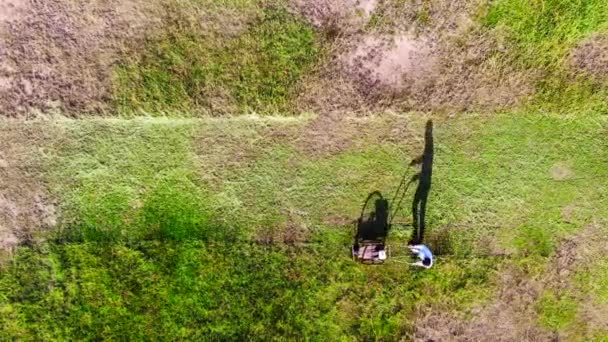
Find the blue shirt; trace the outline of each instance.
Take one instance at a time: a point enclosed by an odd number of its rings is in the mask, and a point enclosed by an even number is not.
[[[418,245],[415,245],[411,247],[418,249],[417,256],[418,258],[422,260],[422,264],[426,267],[431,267],[433,263],[433,255],[430,249],[426,246],[422,244]]]

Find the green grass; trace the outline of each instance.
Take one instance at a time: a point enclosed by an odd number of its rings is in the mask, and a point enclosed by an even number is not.
[[[235,9],[227,11],[234,3],[222,4],[205,1],[191,1],[174,8],[167,4],[173,14],[165,28],[165,32],[150,40],[142,51],[135,51],[127,63],[118,66],[116,70],[114,98],[118,110],[125,114],[143,112],[153,116],[163,112],[191,113],[223,114],[235,112],[288,113],[291,109],[289,105],[300,79],[319,59],[320,49],[316,34],[309,25],[289,12],[280,1],[259,4],[255,2],[244,2]],[[224,31],[230,31],[230,19],[221,17],[234,15],[234,10],[244,13],[239,16],[246,26],[229,36]],[[210,23],[226,27],[212,28],[200,24],[197,17],[191,18],[191,11],[211,16]]]
[[[294,100],[315,67],[322,64],[327,47],[318,32],[280,0],[189,0],[163,3],[163,30],[147,37],[143,50],[128,51],[114,71],[113,102],[122,115],[202,117],[198,119],[64,120],[37,123],[35,131],[19,122],[2,123],[9,140],[22,135],[33,143],[15,151],[39,161],[16,166],[19,172],[35,175],[55,196],[60,214],[58,227],[45,235],[46,241],[20,246],[0,264],[0,340],[295,340],[386,340],[411,339],[423,314],[442,312],[456,321],[501,298],[503,271],[514,267],[545,286],[534,302],[535,315],[525,318],[544,329],[580,339],[606,339],[608,331],[586,317],[586,310],[601,310],[608,304],[608,270],[605,255],[559,279],[567,284],[553,282],[555,254],[562,241],[608,218],[608,123],[606,119],[606,82],[572,72],[568,54],[585,38],[607,30],[608,4],[602,1],[546,0],[499,0],[475,10],[482,30],[506,45],[487,60],[507,70],[526,71],[535,82],[536,97],[522,109],[494,115],[464,114],[453,118],[435,117],[436,148],[434,178],[429,205],[427,241],[439,255],[432,270],[411,269],[406,263],[409,230],[394,230],[390,237],[394,256],[382,267],[355,264],[349,256],[354,220],[367,193],[378,189],[390,198],[409,160],[420,152],[424,118],[416,114],[388,114],[328,123],[322,139],[310,133],[313,116],[294,116]],[[441,24],[432,2],[383,1],[365,29],[382,33],[398,31],[409,19],[424,33]],[[212,118],[204,115],[252,113],[283,115]],[[410,214],[407,201],[399,214],[405,222]]]
[[[542,324],[547,327],[554,330],[563,330],[573,323],[575,319],[578,306],[577,305],[573,298],[566,297],[558,298],[553,294],[547,292],[541,299],[539,306],[540,314],[541,312],[540,319]]]
[[[602,1],[540,0],[533,1],[511,0],[501,0],[494,3],[490,8],[484,20],[487,25],[491,27],[502,26],[509,31],[515,41],[522,48],[522,60],[533,65],[549,65],[559,63],[573,43],[593,32],[600,31],[607,28],[608,16],[608,4]]]
[[[64,226],[79,227],[64,230],[60,238],[69,241],[123,242],[136,241],[150,237],[181,240],[185,235],[205,235],[200,229],[208,219],[205,214],[206,195],[201,189],[189,151],[189,140],[193,130],[188,124],[166,121],[162,124],[143,122],[119,125],[101,121],[92,121],[83,123],[68,123],[65,132],[66,139],[60,141],[64,157],[57,159],[56,172],[52,175],[57,185],[62,184],[58,180],[70,178],[74,182],[71,187],[56,189],[66,201],[62,210],[67,218],[73,218]]]
[[[406,120],[413,132],[422,132],[424,119],[410,115],[399,118],[381,117],[370,119],[350,147],[327,154],[308,154],[295,139],[311,118],[275,119],[250,118],[189,120],[160,119],[60,121],[54,129],[58,133],[49,142],[47,178],[61,202],[61,226],[45,244],[19,248],[12,261],[4,264],[0,276],[0,319],[4,328],[1,339],[41,340],[90,339],[162,339],[170,336],[186,340],[256,338],[261,340],[308,337],[312,339],[343,338],[390,339],[413,334],[418,310],[430,309],[465,314],[471,308],[492,299],[497,273],[503,262],[546,264],[560,238],[568,236],[598,217],[606,217],[606,174],[602,161],[606,160],[605,120],[595,117],[574,120],[554,115],[541,116],[515,113],[493,117],[473,116],[436,123],[436,169],[429,210],[429,237],[447,231],[450,253],[438,256],[437,265],[429,271],[412,270],[403,263],[406,252],[396,248],[394,260],[381,267],[360,266],[348,258],[352,226],[331,223],[330,217],[355,218],[366,193],[378,189],[390,195],[408,159],[414,157],[420,146],[413,138],[373,143],[375,134],[380,134],[400,120]],[[551,328],[567,328],[572,313],[561,309],[567,303],[549,296],[538,303],[541,322]],[[251,243],[270,232],[284,232],[298,226],[306,245],[284,243],[279,233],[271,244]],[[549,172],[557,162],[571,165],[573,179],[555,182]],[[488,257],[487,242],[512,253],[510,259]],[[577,206],[567,224],[561,220],[561,208],[574,202]],[[408,240],[407,231],[395,231],[390,241],[396,246]],[[275,129],[285,134],[273,135]]]
[[[608,27],[608,5],[605,1],[549,0],[526,1],[522,0],[500,0],[491,5],[481,20],[486,27],[497,30],[510,45],[510,51],[502,56],[503,62],[507,63],[537,76],[536,87],[537,96],[533,102],[534,108],[541,108],[553,111],[592,111],[606,112],[605,99],[608,93],[605,81],[592,80],[585,76],[574,74],[569,67],[569,55],[579,42],[597,32],[605,32]]]
[[[596,261],[596,264],[594,266],[594,272],[580,274],[578,280],[580,285],[586,286],[588,290],[592,293],[594,298],[599,302],[604,304],[608,303],[608,261],[605,257],[601,259]]]

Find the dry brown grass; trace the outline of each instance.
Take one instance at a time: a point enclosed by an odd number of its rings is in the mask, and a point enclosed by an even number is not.
[[[571,275],[577,270],[592,265],[593,261],[608,255],[608,237],[606,234],[606,228],[599,223],[595,223],[587,226],[576,234],[563,240],[552,260],[549,274],[547,274],[547,278],[554,287],[570,286],[567,282],[567,277]]]
[[[0,127],[0,172],[0,249],[10,250],[19,243],[33,242],[37,237],[37,232],[51,228],[56,224],[57,216],[54,200],[50,195],[43,177],[45,146],[54,130],[45,129],[45,123],[31,123],[1,122]]]
[[[325,41],[326,61],[300,82],[295,106],[298,111],[312,111],[320,114],[353,112],[364,113],[387,110],[441,111],[492,110],[515,106],[533,92],[531,81],[535,76],[511,70],[495,56],[507,51],[494,33],[481,30],[473,20],[486,3],[480,0],[405,2],[365,0],[336,1],[332,0],[294,1],[292,8],[319,29]],[[19,116],[39,112],[59,112],[70,115],[114,113],[112,75],[113,67],[124,58],[138,58],[133,52],[139,50],[150,36],[185,25],[192,26],[192,31],[228,38],[243,32],[256,15],[239,8],[217,6],[210,10],[183,2],[167,2],[135,0],[117,1],[52,0],[48,1],[4,0],[0,4],[5,10],[0,22],[0,109],[3,116]],[[579,57],[597,55],[584,45],[574,59],[578,68],[601,68],[601,60]],[[224,95],[210,93],[216,112],[223,113],[235,111]]]
[[[327,61],[300,82],[296,106],[299,111],[313,111],[320,114],[352,112],[365,113],[389,109],[429,111],[463,111],[477,109],[497,109],[513,106],[531,94],[530,77],[488,60],[504,49],[491,34],[478,29],[472,17],[485,5],[481,0],[461,1],[410,2],[403,4],[390,1],[358,0],[341,1],[325,0],[305,1],[293,0],[293,8],[315,25],[325,38]],[[186,3],[165,3],[136,0],[103,2],[74,0],[28,1],[4,0],[4,4],[18,4],[9,8],[13,21],[1,20],[0,53],[0,105],[3,116],[13,116],[39,112],[62,112],[70,115],[111,113],[115,111],[112,100],[112,68],[121,58],[132,55],[144,42],[145,37],[159,33],[174,24],[198,26],[194,31],[233,36],[244,30],[255,13],[240,13],[238,9],[223,8],[206,11]],[[224,96],[218,94],[217,112],[234,111],[232,107],[220,101]]]
[[[599,35],[594,35],[581,43],[571,52],[570,57],[571,67],[576,71],[596,79],[606,79],[608,76],[608,35],[597,34]]]
[[[539,281],[521,270],[513,267],[506,267],[498,271],[500,276],[497,282],[498,290],[492,301],[485,306],[476,308],[469,313],[470,317],[456,316],[450,312],[448,308],[442,314],[439,310],[421,311],[419,317],[414,340],[421,341],[547,341],[553,340],[553,334],[539,327],[536,318],[535,305],[543,289]]]
[[[292,0],[293,8],[318,28],[326,30],[334,30],[342,34],[347,32],[352,33],[363,28],[363,26],[367,21],[375,10],[378,4],[378,0]]]
[[[113,0],[109,1],[57,0],[43,1],[11,0],[10,3],[19,3],[19,7],[6,5],[3,1],[0,8],[10,8],[11,19],[0,17],[0,115],[12,117],[55,112],[71,116],[116,114],[114,93],[116,85],[114,71],[117,64],[139,58],[141,50],[157,36],[169,33],[182,34],[186,31],[198,34],[213,35],[215,40],[228,39],[244,31],[257,15],[250,10],[217,5],[210,1],[203,6],[184,1]],[[216,103],[221,112],[231,111],[231,107],[222,103],[225,94],[210,94],[210,102]]]
[[[110,109],[112,66],[118,59],[120,52],[127,44],[131,47],[137,46],[146,28],[157,22],[152,8],[148,2],[139,0],[113,1],[50,0],[46,1],[24,1],[18,19],[5,23],[0,44],[7,48],[0,50],[0,77],[3,81],[0,94],[0,111],[5,116],[16,116],[39,111],[46,112],[58,111],[69,114],[88,113],[101,114]]]
[[[531,273],[524,268],[511,265],[507,263],[497,273],[495,298],[484,306],[475,308],[469,313],[469,317],[457,316],[450,313],[440,313],[436,310],[420,312],[415,339],[421,341],[551,341],[573,338],[575,335],[591,337],[594,330],[606,328],[605,320],[600,318],[608,314],[608,306],[597,303],[589,296],[581,292],[574,283],[572,276],[577,272],[591,271],[593,261],[608,255],[608,239],[605,234],[605,229],[596,223],[587,226],[574,235],[563,240],[545,270],[541,274]],[[539,323],[537,305],[542,295],[549,290],[559,296],[565,295],[574,296],[581,306],[577,314],[577,326],[572,334],[567,331],[561,334],[542,328]]]

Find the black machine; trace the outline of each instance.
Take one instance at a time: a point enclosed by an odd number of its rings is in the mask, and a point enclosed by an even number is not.
[[[413,160],[409,165],[421,165],[420,171],[408,179],[408,170],[404,174],[391,202],[384,198],[379,191],[372,192],[365,201],[361,214],[355,225],[356,232],[352,249],[352,255],[354,259],[364,263],[373,264],[382,264],[390,255],[390,250],[386,242],[389,233],[393,227],[399,225],[393,222],[396,213],[400,210],[402,202],[410,185],[414,182],[418,182],[412,205],[412,221],[413,233],[407,245],[414,246],[422,244],[424,235],[425,225],[426,204],[431,184],[433,156],[433,124],[431,120],[426,122],[425,136],[425,147],[421,156]],[[393,211],[389,211],[391,206],[394,206]]]

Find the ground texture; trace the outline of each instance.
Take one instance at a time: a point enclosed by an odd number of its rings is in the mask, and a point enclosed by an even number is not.
[[[448,341],[586,341],[608,339],[608,170],[608,105],[608,5],[602,1],[520,1],[298,0],[160,1],[0,0],[0,326],[0,340],[183,339],[322,339]],[[410,161],[422,151],[424,122],[434,119],[436,147],[434,181],[429,202],[427,242],[437,254],[437,265],[427,272],[409,268],[404,247],[410,231],[395,229],[390,238],[395,253],[383,267],[356,265],[348,257],[354,223],[366,194],[377,189],[390,197]],[[399,213],[406,224],[410,213],[407,206]]]

